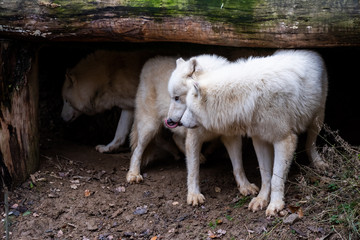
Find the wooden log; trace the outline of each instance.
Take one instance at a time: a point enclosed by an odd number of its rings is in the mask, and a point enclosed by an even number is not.
[[[186,42],[227,46],[250,47],[296,48],[305,47],[360,46],[360,17],[359,2],[350,0],[327,0],[323,1],[299,0],[282,1],[270,0],[246,0],[242,1],[230,0],[182,0],[178,1],[138,0],[127,1],[113,0],[98,0],[94,1],[82,0],[73,1],[69,0],[42,0],[34,1],[4,0],[0,6],[0,37],[33,39],[43,41],[120,41],[143,42],[163,41],[174,42]]]
[[[21,183],[32,173],[37,170],[39,163],[39,146],[38,123],[38,81],[36,49],[30,44],[18,42],[11,42],[0,41],[0,138],[0,150],[3,155],[5,166],[11,175],[13,180],[13,184]]]

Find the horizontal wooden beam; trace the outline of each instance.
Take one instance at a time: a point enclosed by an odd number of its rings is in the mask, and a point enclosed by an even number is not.
[[[350,46],[360,46],[360,18],[359,1],[333,0],[318,1],[304,0],[279,1],[275,0],[180,0],[176,1],[142,0],[125,1],[115,0],[56,0],[52,1],[46,0],[31,1],[13,0],[3,0],[0,6],[0,38],[11,38],[41,41],[84,41],[88,42],[105,41],[156,42],[161,41],[194,43],[244,47],[263,47],[286,48]]]

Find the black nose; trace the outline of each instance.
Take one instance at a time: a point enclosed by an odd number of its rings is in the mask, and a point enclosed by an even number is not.
[[[168,119],[167,120],[167,124],[171,126],[176,124],[176,122],[175,122],[170,118]]]

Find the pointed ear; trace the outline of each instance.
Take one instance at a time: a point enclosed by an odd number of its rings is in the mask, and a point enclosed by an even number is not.
[[[180,58],[176,60],[176,66],[178,66],[185,62],[186,61],[182,58]]]
[[[199,63],[198,61],[195,57],[191,59],[190,60],[192,64],[193,71],[194,73],[198,73],[203,71],[203,68]]]
[[[67,69],[65,75],[67,81],[68,79],[69,83],[69,87],[73,86],[76,82],[75,78],[72,74],[70,69]]]
[[[203,69],[202,66],[201,66],[196,58],[191,58],[189,61],[188,72],[187,77],[191,78],[196,79],[196,76],[200,73],[201,73]]]
[[[198,64],[196,59],[190,59],[187,64],[188,66],[187,65],[186,75],[188,78],[192,78],[194,77],[193,73],[194,74],[196,70],[196,68]]]

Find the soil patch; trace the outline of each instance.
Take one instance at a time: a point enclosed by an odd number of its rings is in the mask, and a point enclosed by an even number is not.
[[[230,161],[225,155],[211,158],[201,168],[201,189],[206,198],[205,205],[194,207],[186,205],[186,169],[185,162],[171,160],[157,161],[143,170],[144,183],[127,185],[125,177],[129,164],[130,152],[114,154],[101,154],[95,151],[93,146],[76,144],[68,141],[47,139],[46,147],[42,144],[41,157],[42,161],[41,168],[29,180],[10,193],[11,218],[11,239],[161,239],[305,239],[340,239],[328,224],[317,221],[304,210],[304,217],[288,222],[291,209],[287,208],[279,217],[265,218],[265,210],[253,213],[246,208],[252,197],[241,196],[238,191],[232,173]],[[300,177],[299,169],[293,168],[287,185],[286,196],[287,206],[295,206],[306,198],[296,184],[291,183]],[[256,160],[250,150],[245,159],[245,169],[249,179],[259,186],[260,178]]]

